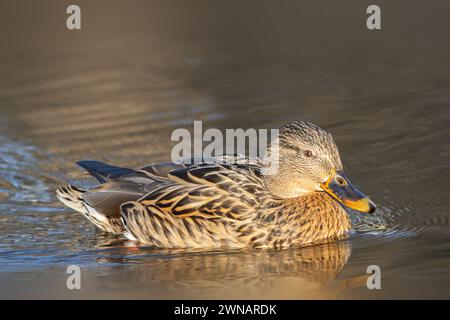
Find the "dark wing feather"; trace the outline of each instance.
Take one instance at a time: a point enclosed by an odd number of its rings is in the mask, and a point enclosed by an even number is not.
[[[77,162],[78,165],[86,170],[93,176],[98,179],[100,183],[104,183],[117,180],[126,181],[143,184],[150,184],[156,181],[159,181],[159,179],[148,174],[144,171],[125,168],[114,166],[98,161],[85,160]]]
[[[95,177],[102,183],[119,178],[122,176],[132,174],[136,171],[135,170],[113,166],[107,164],[99,161],[83,160],[76,163],[81,167],[88,171],[91,175]]]
[[[153,176],[144,171],[112,166],[102,162],[96,161],[80,161],[76,163],[88,171],[91,175],[97,178],[103,184],[90,190],[83,194],[83,199],[86,204],[107,217],[120,217],[120,205],[128,201],[133,201],[137,200],[146,194],[155,190],[167,183],[168,179],[164,179],[159,177]]]
[[[156,163],[148,165],[139,169],[141,171],[143,171],[152,176],[161,177],[168,177],[169,172],[179,169],[187,167],[188,165],[183,164],[179,164],[168,162],[164,162],[160,163]]]
[[[207,218],[224,217],[237,220],[244,218],[248,214],[254,212],[258,204],[258,196],[265,191],[262,179],[247,168],[241,168],[232,165],[208,163],[203,163],[170,171],[167,176],[172,180],[172,184],[167,184],[141,198],[139,202],[145,206],[154,206],[164,212],[178,217],[197,216]]]
[[[252,161],[244,157],[240,156],[220,156],[212,158],[205,159],[201,159],[203,161],[196,161],[201,160],[195,158],[187,159],[182,163],[163,162],[150,164],[139,169],[141,171],[143,171],[152,176],[163,177],[168,177],[169,173],[178,170],[182,170],[188,168],[194,168],[209,167],[215,164],[223,165],[225,167],[229,167],[231,163],[235,167],[245,171],[250,171],[254,174],[260,177],[261,175],[260,168],[260,164],[251,164]]]

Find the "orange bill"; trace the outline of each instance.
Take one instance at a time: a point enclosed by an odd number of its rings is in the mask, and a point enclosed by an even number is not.
[[[342,171],[336,171],[331,174],[327,181],[320,184],[321,188],[330,195],[345,206],[354,210],[365,213],[372,213],[375,211],[376,207],[375,203],[362,193],[353,186],[349,180]]]

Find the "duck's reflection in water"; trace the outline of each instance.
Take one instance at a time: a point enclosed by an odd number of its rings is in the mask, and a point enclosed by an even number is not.
[[[282,250],[212,251],[164,251],[145,248],[127,247],[126,243],[119,248],[115,245],[114,253],[109,252],[98,259],[98,263],[103,263],[107,265],[114,264],[111,273],[120,274],[119,278],[126,279],[130,283],[134,283],[135,288],[140,287],[149,290],[158,290],[162,297],[181,298],[188,297],[219,298],[223,297],[234,298],[282,298],[286,296],[293,298],[323,296],[324,288],[330,288],[329,284],[333,283],[346,264],[351,254],[350,244],[346,241],[301,248],[294,248]],[[160,295],[151,294],[154,298]]]

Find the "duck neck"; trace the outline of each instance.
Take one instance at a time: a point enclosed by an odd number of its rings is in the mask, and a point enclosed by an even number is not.
[[[291,236],[286,240],[291,244],[305,245],[303,244],[323,242],[344,238],[352,227],[347,213],[344,208],[337,203],[329,196],[323,192],[314,192],[292,198],[287,198],[280,200],[278,208],[273,211],[274,218],[273,224],[274,228],[273,232],[277,232],[281,234],[288,234]]]
[[[281,174],[277,175],[268,175],[264,176],[264,182],[267,188],[270,192],[278,197],[285,199],[293,199],[306,196],[316,192],[316,191],[309,189],[303,188],[299,186],[300,184],[295,181],[291,180],[288,175],[284,174],[285,175]]]

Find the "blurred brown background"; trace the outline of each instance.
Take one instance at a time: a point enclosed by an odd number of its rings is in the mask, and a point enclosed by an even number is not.
[[[270,1],[114,1],[5,0],[0,3],[0,275],[15,290],[1,292],[1,296],[34,297],[40,290],[34,280],[41,278],[49,282],[48,295],[71,295],[57,286],[58,280],[68,262],[86,266],[90,282],[98,284],[83,293],[91,298],[119,291],[130,278],[137,279],[142,291],[125,290],[123,295],[137,297],[184,297],[197,288],[197,296],[220,297],[237,297],[232,285],[213,277],[216,266],[232,264],[228,277],[244,283],[239,295],[249,298],[282,296],[286,298],[313,297],[450,297],[449,243],[450,83],[449,1],[443,1]],[[387,231],[356,235],[344,245],[345,257],[353,247],[351,258],[325,277],[345,280],[363,274],[370,263],[380,265],[385,278],[381,292],[369,292],[364,286],[337,294],[326,287],[304,290],[297,280],[305,276],[301,252],[257,253],[237,255],[239,261],[245,258],[246,264],[239,267],[233,255],[213,259],[208,255],[182,256],[172,261],[173,256],[151,251],[137,254],[98,242],[98,234],[79,216],[63,208],[54,197],[55,187],[68,181],[82,183],[73,161],[92,158],[111,162],[117,165],[136,166],[170,159],[170,132],[179,127],[192,128],[192,120],[204,120],[204,128],[277,127],[291,120],[309,120],[332,132],[351,180],[378,203],[376,218],[384,223]],[[219,293],[199,285],[199,277],[181,272],[184,260],[192,262],[192,268],[207,268],[207,283],[220,287]],[[69,31],[66,27],[66,6],[77,3],[81,8],[82,31]],[[381,6],[382,31],[369,31],[366,27],[366,9],[371,3]],[[162,283],[151,282],[169,260],[174,273]],[[356,224],[368,225],[371,217],[353,217]],[[255,276],[264,289],[248,280],[249,269]],[[282,267],[286,259],[295,266],[287,273]],[[29,278],[27,290],[16,278]],[[109,287],[105,289],[100,274],[108,278]],[[133,269],[136,263],[145,263],[143,268]],[[180,276],[185,286],[179,287]]]

